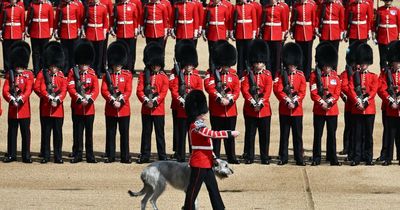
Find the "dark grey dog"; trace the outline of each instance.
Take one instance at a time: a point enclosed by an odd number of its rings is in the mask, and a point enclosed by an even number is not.
[[[145,210],[149,198],[154,210],[158,210],[156,203],[159,196],[164,192],[167,181],[172,187],[186,192],[189,182],[191,170],[187,163],[181,163],[173,161],[159,161],[150,164],[145,168],[141,174],[141,178],[144,184],[143,188],[138,192],[134,192],[130,190],[128,192],[130,196],[135,197],[145,195],[141,202],[141,209]],[[216,176],[220,178],[226,178],[230,175],[233,174],[233,170],[229,166],[227,162],[223,160],[217,159],[213,168]],[[197,203],[196,199],[196,209],[198,209]]]

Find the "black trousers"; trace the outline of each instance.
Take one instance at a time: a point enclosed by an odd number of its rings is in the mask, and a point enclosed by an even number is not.
[[[163,37],[159,38],[146,38],[146,44],[149,44],[151,42],[156,42],[160,44],[162,46],[164,46],[165,41]]]
[[[244,154],[246,154],[244,158],[248,160],[254,160],[255,152],[255,139],[257,130],[258,128],[259,136],[260,158],[262,160],[270,160],[269,155],[270,133],[270,129],[271,117],[267,117],[259,118],[246,116],[244,117],[245,121],[245,144],[244,148],[245,148]]]
[[[309,81],[309,78],[311,73],[312,57],[312,53],[313,41],[306,41],[304,42],[298,41],[295,42],[298,43],[302,50],[303,56],[303,58],[301,70],[303,71],[306,78],[306,81]]]
[[[43,67],[43,60],[42,55],[44,50],[44,46],[49,42],[49,39],[37,39],[31,38],[32,52],[33,71],[34,75],[36,76],[38,73]]]
[[[235,130],[236,125],[237,117],[217,117],[211,116],[210,119],[212,130],[218,131],[223,130]],[[236,160],[235,145],[235,143],[234,138],[226,138],[228,139],[224,139],[224,145],[227,158],[230,161]],[[218,158],[220,157],[221,139],[213,139],[213,149],[216,156]]]
[[[289,139],[290,129],[292,129],[293,140],[294,158],[297,162],[302,162],[303,160],[303,141],[302,136],[303,128],[303,124],[302,122],[303,116],[291,116],[279,115],[280,129],[280,136],[279,155],[279,159],[282,161],[287,161],[288,159],[288,143]]]
[[[367,39],[357,40],[359,39],[349,39],[349,46],[353,44],[352,43],[356,42],[354,41],[359,41],[365,43],[367,42]]]
[[[18,40],[4,39],[2,43],[3,59],[3,63],[5,72],[9,72],[7,71],[11,68],[8,56],[9,54],[11,45],[16,42],[21,40]]]
[[[130,159],[129,150],[129,134],[130,116],[122,117],[112,117],[106,116],[106,154],[109,160],[113,160],[115,159],[116,137],[117,126],[118,126],[120,135],[120,155],[121,161],[126,161]]]
[[[64,68],[63,73],[67,76],[70,69],[75,65],[74,56],[74,48],[78,39],[61,39],[61,44],[63,48],[65,56],[65,64]]]
[[[142,126],[141,147],[141,158],[150,158],[151,152],[151,138],[153,129],[153,125],[154,125],[156,137],[156,140],[158,156],[159,160],[165,160],[166,158],[165,139],[164,131],[165,121],[165,116],[156,116],[146,115],[142,114]]]
[[[44,129],[43,134],[44,132],[43,145],[44,151],[43,158],[48,160],[49,158],[50,160],[50,143],[51,133],[53,130],[53,142],[54,158],[57,160],[62,159],[62,148],[63,138],[62,129],[64,118],[48,117],[43,117],[43,123]]]
[[[400,138],[400,126],[399,128],[400,121],[400,117],[394,117],[388,116],[387,119],[387,124],[388,132],[387,130],[388,135],[388,139],[386,142],[386,151],[385,158],[387,161],[391,161],[393,158],[393,153],[394,143],[396,140],[396,147],[398,151],[399,146],[398,142]],[[399,158],[398,155],[400,153],[397,153],[397,158]]]
[[[177,112],[176,110],[172,110],[173,127],[173,150],[176,154],[177,152],[177,148],[178,136],[177,138],[178,132],[177,116]]]
[[[282,41],[267,41],[266,43],[268,44],[270,55],[271,67],[267,67],[267,69],[269,68],[271,71],[273,79],[274,78],[276,74],[277,71],[279,71],[281,62],[281,55],[282,45]]]
[[[353,129],[354,132],[353,141],[354,142],[353,153],[354,156],[353,161],[357,162],[364,161],[372,161],[373,155],[373,131],[374,125],[375,115],[363,115],[355,114],[357,115],[352,115],[354,116]]]
[[[380,44],[378,45],[379,53],[380,63],[380,67],[381,69],[386,66],[388,50],[388,45]]]
[[[14,119],[8,118],[8,124],[7,145],[8,145],[7,150],[8,156],[12,158],[16,158],[17,154],[17,142],[18,128],[20,125],[20,129],[22,140],[22,159],[26,160],[30,158],[30,144],[31,140],[30,125],[30,118],[20,119]]]
[[[92,41],[93,46],[95,51],[95,59],[93,64],[93,68],[95,71],[98,78],[101,78],[103,71],[104,67],[103,64],[103,56],[104,44],[104,40],[102,41]]]
[[[388,143],[387,141],[389,140],[388,135],[389,131],[388,133],[387,120],[386,111],[384,110],[382,110],[382,121],[383,129],[382,142],[382,146],[380,154],[380,158],[383,160],[387,159],[385,157],[385,156],[387,153],[387,147]]]
[[[209,68],[211,68],[211,64],[214,51],[214,48],[216,44],[216,41],[208,41],[208,46],[209,56],[208,61],[209,59]]]
[[[135,70],[134,69],[136,58],[136,39],[132,38],[128,38],[130,39],[117,39],[126,43],[129,48],[127,64],[126,63],[125,69],[130,70],[133,74]]]
[[[176,39],[176,45],[181,44],[179,43],[184,40],[188,40],[191,41],[195,46],[195,43],[198,43],[194,41],[197,41],[193,39]]]
[[[326,122],[327,128],[327,137],[326,148],[327,160],[333,163],[337,162],[336,147],[336,135],[338,116],[326,116],[314,115],[313,118],[314,137],[313,146],[313,160],[319,162],[321,161],[321,141],[325,124]]]
[[[186,193],[185,199],[184,210],[195,210],[195,201],[201,188],[203,182],[205,183],[208,191],[212,206],[213,210],[221,210],[225,209],[225,207],[219,192],[218,184],[215,177],[214,171],[210,168],[201,168],[191,167],[191,171],[190,180]]]
[[[74,157],[79,158],[81,158],[83,153],[83,135],[85,130],[85,145],[86,157],[87,159],[92,158],[94,158],[93,149],[93,125],[95,116],[93,115],[86,116],[84,115],[76,115],[72,118],[76,118],[73,126],[73,128],[77,130],[73,133],[77,136],[74,136],[74,145],[77,151],[73,151],[74,155]],[[75,142],[76,140],[76,144],[75,146]]]
[[[185,160],[186,148],[186,138],[188,131],[187,118],[177,118],[177,125],[178,129],[177,138],[177,159],[180,160]],[[189,148],[190,146],[191,145],[189,141]]]
[[[242,40],[236,40],[237,58],[237,73],[240,79],[242,76],[242,74],[246,69],[245,61],[247,61],[248,57],[249,43],[250,45],[251,39],[246,39]]]
[[[352,150],[348,147],[350,147],[350,142],[352,138],[351,135],[352,134],[351,129],[352,125],[351,120],[352,122],[352,116],[351,112],[345,112],[344,115],[344,124],[343,141],[343,151],[346,153],[350,152]]]

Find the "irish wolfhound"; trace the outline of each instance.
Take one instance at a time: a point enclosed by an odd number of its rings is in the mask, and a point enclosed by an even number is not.
[[[154,210],[158,210],[156,203],[158,197],[162,194],[165,189],[167,181],[172,187],[186,192],[190,179],[190,174],[191,170],[187,163],[181,163],[173,161],[159,161],[150,164],[145,168],[141,174],[141,178],[144,184],[143,188],[138,192],[134,192],[130,190],[128,192],[130,196],[135,197],[145,195],[141,202],[141,209],[145,210],[149,198]],[[213,168],[216,176],[220,178],[226,178],[230,175],[233,174],[233,170],[229,166],[227,162],[223,160],[217,159],[215,164]],[[198,209],[197,200],[196,201],[196,209]]]

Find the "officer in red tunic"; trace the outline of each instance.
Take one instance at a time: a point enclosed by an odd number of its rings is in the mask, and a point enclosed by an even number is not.
[[[141,25],[145,28],[141,29],[143,37],[146,37],[146,45],[150,42],[157,42],[163,46],[166,38],[167,38],[168,34],[169,25],[168,20],[169,22],[168,9],[162,4],[161,4],[159,0],[152,0],[144,6],[143,21]]]
[[[243,72],[245,71],[245,63],[248,58],[247,58],[249,47],[251,40],[256,38],[257,28],[258,30],[257,21],[257,13],[253,5],[243,0],[239,0],[233,8],[233,14],[231,20],[229,35],[231,39],[236,41],[236,47],[238,56],[237,71],[238,76],[241,77]]]
[[[262,39],[256,39],[251,42],[249,50],[249,69],[245,73],[241,80],[241,91],[245,100],[243,110],[245,121],[245,145],[244,156],[246,165],[254,162],[254,154],[255,136],[258,128],[259,134],[260,158],[262,164],[269,164],[270,157],[269,156],[270,133],[271,111],[269,99],[272,91],[272,77],[271,72],[266,68],[269,64],[269,50],[267,45]]]
[[[216,68],[211,68],[207,73],[204,83],[205,89],[209,96],[210,116],[211,125],[213,130],[234,130],[236,126],[237,116],[237,109],[236,102],[240,94],[240,82],[235,70],[230,67],[236,64],[236,49],[226,41],[219,41],[214,50],[212,61]],[[236,159],[235,144],[232,138],[226,138],[224,141],[225,150],[227,157],[229,163],[236,164],[241,163]],[[218,159],[220,156],[220,152],[221,142],[218,140],[214,140],[214,153]]]
[[[386,107],[387,121],[385,129],[387,129],[388,134],[388,138],[386,142],[386,154],[384,155],[385,159],[383,163],[386,166],[392,164],[394,143],[396,140],[396,147],[400,147],[397,141],[400,139],[399,121],[400,117],[400,92],[399,88],[400,84],[400,41],[397,41],[389,47],[388,58],[389,65],[385,73],[385,77],[380,77],[381,86],[379,91],[381,92],[385,101],[388,105]]]
[[[275,78],[273,88],[274,93],[279,101],[279,111],[280,133],[279,160],[278,165],[284,165],[288,163],[288,145],[290,129],[292,129],[293,140],[294,156],[297,165],[303,166],[306,165],[303,159],[303,141],[302,137],[303,127],[303,110],[302,103],[306,93],[306,82],[304,73],[296,68],[302,65],[302,51],[299,45],[295,43],[288,43],[284,45],[282,52],[282,56],[284,68],[279,72]]]
[[[206,42],[208,39],[209,62],[209,66],[211,67],[211,61],[213,56],[215,45],[218,40],[227,40],[227,31],[230,26],[230,22],[231,12],[230,8],[224,4],[219,0],[214,0],[206,7],[205,12],[203,24],[203,30],[202,32],[203,38]]]
[[[349,31],[347,31],[346,37],[348,37],[350,44],[356,40],[360,40],[364,42],[372,38],[372,32],[371,32],[373,24],[373,12],[368,2],[364,0],[355,0],[350,3],[346,10],[345,23],[350,23]],[[349,19],[352,17],[350,21]]]
[[[374,27],[372,28],[374,41],[378,44],[379,48],[380,61],[380,65],[381,69],[384,68],[387,62],[387,56],[388,46],[391,42],[399,39],[400,31],[400,10],[396,7],[392,5],[393,0],[384,0],[385,4],[377,9]]]
[[[27,69],[29,63],[30,51],[29,45],[26,42],[20,41],[14,43],[11,47],[9,54],[10,62],[10,70],[6,76],[3,91],[4,100],[9,103],[8,120],[8,131],[7,140],[8,150],[3,162],[9,162],[16,161],[17,151],[17,140],[18,126],[20,126],[22,139],[22,161],[25,163],[32,163],[30,152],[31,135],[30,130],[30,119],[31,115],[30,108],[30,102],[29,98],[32,90],[34,79],[32,72]]]
[[[134,73],[134,65],[136,58],[136,39],[139,32],[140,16],[140,10],[139,6],[132,2],[128,0],[122,0],[114,5],[114,11],[112,19],[111,17],[110,34],[114,37],[121,41],[125,42],[129,48],[128,51],[128,59],[126,69]]]
[[[217,139],[228,138],[234,138],[240,135],[239,131],[228,130],[214,131],[208,128],[205,123],[205,117],[208,111],[206,98],[203,92],[199,90],[193,90],[187,97],[185,109],[188,116],[189,128],[189,138],[192,143],[192,153],[189,164],[191,169],[190,181],[186,193],[185,203],[183,209],[188,210],[192,210],[196,208],[195,202],[203,182],[205,182],[209,193],[212,206],[213,209],[219,210],[226,209],[221,198],[213,169],[214,162],[218,162],[213,153],[213,142],[211,138]]]
[[[156,42],[152,42],[147,45],[144,51],[144,56],[143,61],[145,65],[145,71],[140,74],[139,76],[136,95],[142,104],[141,114],[142,112],[142,129],[140,157],[136,162],[140,164],[149,162],[151,153],[151,139],[153,127],[153,123],[155,129],[157,146],[158,158],[160,160],[165,160],[167,159],[165,147],[165,137],[164,133],[165,119],[165,98],[167,94],[169,85],[168,76],[163,72],[164,64],[164,52],[163,45]]]
[[[94,50],[92,44],[85,40],[81,40],[75,48],[75,62],[76,66],[70,70],[68,77],[68,85],[67,89],[71,97],[71,102],[73,125],[73,157],[70,163],[77,163],[82,161],[83,149],[83,133],[85,130],[85,141],[86,161],[89,163],[97,163],[93,151],[93,126],[95,114],[95,108],[94,101],[96,100],[99,93],[99,86],[97,77],[94,70],[89,67],[94,62]]]
[[[54,23],[53,24],[54,14],[52,5],[48,2],[44,2],[43,0],[36,0],[31,3],[27,14],[27,18],[25,24],[25,35],[31,38],[32,49],[33,71],[36,76],[39,70],[43,68],[42,61],[43,59],[41,58],[43,53],[44,47],[52,36]]]
[[[25,27],[25,12],[24,7],[17,3],[17,0],[10,0],[10,3],[5,4],[0,14],[0,39],[3,43],[3,54],[4,70],[7,72],[10,68],[8,58],[8,53],[12,44],[17,41],[22,40]]]
[[[312,57],[312,50],[314,35],[314,30],[316,26],[316,12],[317,8],[316,4],[312,1],[308,0],[302,0],[295,3],[292,8],[292,14],[297,14],[297,19],[294,19],[296,15],[292,15],[290,20],[291,24],[290,24],[293,28],[290,30],[295,33],[292,36],[301,48],[303,53],[303,57],[302,66],[297,67],[303,71],[307,81],[309,80],[310,75],[311,71]]]
[[[105,42],[107,32],[109,27],[108,12],[106,5],[102,4],[99,0],[93,0],[93,2],[89,2],[85,12],[86,13],[85,20],[82,31],[84,31],[82,38],[86,38],[87,40],[91,41],[95,50],[95,60],[92,68],[96,71],[96,75],[100,78],[103,73],[104,66],[103,65],[103,59],[103,50],[104,50],[103,46]]]
[[[65,66],[63,70],[66,76],[68,72],[74,65],[74,51],[75,43],[78,38],[78,34],[81,34],[81,27],[83,19],[83,14],[82,9],[76,2],[69,0],[63,0],[59,6],[56,11],[55,19],[54,24],[54,35],[55,39],[60,40],[61,44],[62,44],[66,59]]]
[[[126,65],[127,59],[127,47],[125,43],[120,41],[116,41],[109,45],[107,52],[108,65],[111,72],[106,72],[102,80],[101,93],[106,102],[105,106],[106,126],[106,163],[111,163],[115,161],[115,146],[117,125],[119,126],[120,138],[120,142],[121,154],[120,152],[121,163],[131,164],[131,157],[129,153],[129,136],[130,114],[130,104],[129,99],[132,92],[132,74],[127,70],[121,68]]]
[[[41,75],[34,83],[38,83],[40,90],[40,94],[42,101],[40,105],[40,114],[43,118],[42,127],[43,131],[42,134],[44,135],[42,143],[43,150],[41,163],[47,163],[50,158],[50,144],[51,132],[53,132],[53,139],[54,161],[56,163],[63,164],[62,153],[62,146],[63,138],[62,129],[64,118],[63,102],[65,98],[67,90],[67,81],[62,72],[64,65],[65,56],[60,43],[53,41],[55,42],[50,42],[45,46],[44,57],[44,68]]]
[[[314,135],[313,152],[312,165],[315,166],[321,164],[321,140],[325,124],[327,125],[327,141],[326,145],[327,155],[327,161],[329,161],[331,165],[341,165],[337,158],[336,151],[336,136],[337,122],[339,111],[337,102],[340,98],[341,89],[341,85],[339,77],[333,68],[337,63],[338,58],[335,46],[328,42],[321,42],[316,49],[315,59],[317,64],[315,71],[311,73],[310,80],[310,86],[311,98],[314,103],[313,108],[313,117]]]
[[[356,61],[358,69],[350,79],[349,84],[350,95],[349,100],[352,100],[355,105],[352,109],[353,118],[354,118],[352,131],[354,132],[353,139],[354,144],[353,151],[353,156],[351,166],[359,165],[361,161],[365,161],[367,165],[373,165],[373,132],[376,109],[375,104],[375,98],[379,85],[378,76],[367,69],[373,62],[373,53],[371,47],[365,43],[358,46],[356,50]]]
[[[288,14],[289,10],[286,10],[284,6],[276,0],[270,0],[268,4],[263,7],[260,24],[260,36],[268,45],[270,53],[270,57],[271,71],[272,75],[275,76],[277,71],[279,71],[280,67],[281,59],[281,54],[282,42],[285,38],[288,28]],[[265,16],[265,20],[261,20],[264,18]]]
[[[176,39],[176,44],[179,44],[180,41],[185,39],[193,41],[198,38],[199,28],[200,23],[201,25],[201,20],[199,14],[198,6],[196,3],[184,0],[175,2],[173,8],[174,11],[172,15],[172,25],[171,36]]]
[[[180,44],[176,52],[176,61],[180,71],[179,74],[175,73],[170,76],[170,85],[172,100],[174,100],[173,104],[177,104],[176,113],[176,124],[173,126],[177,126],[176,158],[178,162],[185,162],[186,146],[186,135],[188,131],[187,116],[185,110],[185,101],[187,94],[194,90],[203,90],[203,80],[199,74],[196,68],[198,66],[197,53],[193,43],[188,44]],[[173,70],[176,72],[176,69]]]

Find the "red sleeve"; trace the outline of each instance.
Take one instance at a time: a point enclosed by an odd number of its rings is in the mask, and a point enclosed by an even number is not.
[[[43,79],[43,75],[42,71],[44,70],[41,70],[37,75],[33,87],[34,92],[41,98],[45,96],[41,92],[41,84]]]
[[[384,71],[381,71],[378,78],[378,81],[380,85],[379,86],[378,91],[377,93],[379,97],[383,100],[384,100],[385,96],[384,97],[385,93],[383,92],[386,92],[387,87],[384,90],[382,87],[385,80],[386,82],[386,73],[385,75]],[[385,85],[387,86],[387,84]]]
[[[72,70],[70,70],[68,74],[68,78],[67,80],[68,84],[67,86],[67,90],[70,95],[72,101],[76,101],[78,98],[77,96],[78,94],[76,90],[74,75]]]
[[[397,28],[400,28],[400,11],[398,8],[397,11]],[[398,39],[399,39],[399,38],[398,37]]]
[[[379,86],[380,86],[378,78],[375,74],[371,74],[372,79],[370,85],[371,86],[373,87],[371,88],[369,94],[368,92],[369,96],[369,101],[374,100],[375,95],[376,96]]]
[[[3,92],[3,98],[4,98],[6,102],[10,102],[11,98],[11,96],[9,92],[10,91],[9,82],[8,76],[7,75],[4,83],[3,88],[2,94]]]
[[[286,13],[287,12],[283,6],[283,9],[281,11],[281,17],[282,27],[282,31],[287,31],[289,26],[288,25],[288,17]]]
[[[111,100],[111,95],[108,89],[108,86],[106,80],[106,76],[104,75],[102,79],[101,93],[104,99],[108,102],[112,101]]]
[[[307,87],[305,77],[303,74],[300,78],[301,78],[300,83],[300,88],[298,92],[299,100],[299,102],[302,102],[305,97],[306,93],[306,85]]]
[[[49,7],[48,11],[49,25],[50,29],[53,29],[54,21],[54,13],[53,9],[51,5],[48,5],[48,9]]]
[[[123,95],[124,95],[124,99],[125,101],[129,101],[130,96],[131,98],[132,90],[132,75],[131,73],[127,71],[126,75],[127,74],[128,75],[126,79],[128,80],[125,83],[125,91]]]
[[[345,14],[344,7],[342,6],[340,6],[339,13],[339,26],[341,31],[344,31],[346,27],[345,20]]]
[[[313,71],[310,75],[309,85],[310,87],[310,96],[312,100],[312,101],[317,102],[319,102],[321,99],[320,95],[318,93],[317,80],[316,76],[314,72]]]
[[[372,9],[369,5],[367,8],[367,20],[368,30],[371,30],[373,28],[373,24],[374,20],[373,19],[374,17]]]
[[[103,25],[104,23],[103,29],[106,29],[108,32],[109,28],[109,21],[108,14],[107,10],[104,10],[103,15]],[[112,14],[111,12],[110,14]],[[111,17],[110,19],[112,19]]]
[[[61,91],[59,95],[61,101],[63,101],[65,99],[67,91],[67,78],[63,77],[61,78],[62,80],[62,85],[60,89]]]
[[[232,30],[232,26],[234,25],[232,23],[233,19],[232,21],[233,18],[231,17],[236,8],[233,5],[231,10],[227,5],[224,15],[225,19],[225,24],[227,27],[227,29]],[[229,13],[233,12],[232,13],[232,14]]]
[[[3,25],[3,15],[5,10],[4,10],[0,12],[0,27],[4,26]],[[1,30],[5,30],[2,28],[0,28]],[[3,33],[4,33],[4,32],[3,31]]]
[[[193,12],[194,26],[194,30],[198,30],[200,23],[199,13],[197,4],[194,4]]]
[[[21,10],[20,15],[21,27],[21,31],[23,31],[24,33],[25,29],[25,11],[22,7]]]
[[[157,99],[157,103],[159,104],[163,102],[164,101],[166,96],[168,92],[169,83],[168,78],[165,74],[162,79],[162,88]]]
[[[334,93],[330,93],[332,94],[334,99],[333,98],[333,102],[332,100],[333,104],[336,104],[340,97],[341,91],[341,83],[339,77],[337,77],[337,83]]]
[[[253,98],[249,91],[249,84],[248,77],[247,75],[243,77],[242,78],[241,87],[241,91],[244,98],[244,99],[249,101]]]
[[[90,92],[91,96],[91,97],[93,100],[94,101],[96,100],[99,94],[99,84],[98,79],[96,75],[93,75],[92,79],[93,83],[93,88],[91,94]]]
[[[166,7],[168,6],[161,7],[162,9],[163,23],[167,23],[165,24],[164,25],[164,29],[166,28],[170,28],[170,22],[169,24],[170,18],[170,16],[168,16],[172,13],[170,13],[168,8]]]
[[[145,73],[141,72],[138,77],[138,82],[137,87],[136,94],[140,102],[143,103],[145,101],[145,97],[146,97],[144,93],[144,74]],[[104,84],[104,80],[103,78],[103,82]]]
[[[349,81],[349,93],[350,97],[347,98],[349,99],[354,103],[358,102],[357,101],[357,97],[358,98],[356,93],[354,89],[354,85],[353,78],[350,78]]]
[[[258,24],[257,19],[257,14],[255,9],[253,5],[251,8],[252,22],[253,31],[257,31],[258,27],[257,22]]]
[[[202,21],[202,29],[205,30],[207,18],[205,17],[207,17],[207,13],[210,12],[209,9],[209,7],[205,7],[207,8],[205,9]],[[2,21],[2,18],[1,19]]]
[[[215,81],[214,77],[213,77],[209,74],[207,74],[206,79],[204,81],[204,86],[206,91],[209,95],[212,100],[217,100],[218,96],[217,98],[217,93],[218,93],[215,87]]]
[[[322,6],[324,5],[320,4],[322,5],[316,5],[317,11],[316,10],[315,15],[314,22],[315,20],[314,24],[315,22],[314,28],[319,28],[320,21],[320,17],[322,12]]]
[[[204,127],[202,128],[197,130],[196,128],[195,131],[195,132],[205,137],[216,139],[221,139],[228,138],[229,136],[230,131],[214,131],[206,127]]]
[[[349,96],[349,82],[348,78],[347,73],[345,70],[340,76],[341,82],[341,92],[342,92],[347,96]]]
[[[22,96],[22,100],[24,101],[28,101],[27,100],[30,96],[32,92],[33,88],[33,80],[34,82],[33,76],[31,77],[29,77],[26,84],[25,89],[22,95],[20,96]]]
[[[236,77],[238,76],[234,77],[234,81],[233,94],[233,100],[235,101],[239,98],[240,94],[240,82],[238,77]]]
[[[179,81],[178,77],[175,77],[174,79],[170,81],[170,85],[172,100],[177,99],[180,97],[179,93],[178,89],[179,91],[179,83],[178,79]]]
[[[385,78],[380,77],[379,79],[380,85],[380,89],[379,87],[378,93],[383,101],[388,102],[386,103],[390,103],[389,99],[388,99],[390,96],[387,91],[388,88],[387,81]]]
[[[263,91],[264,95],[263,98],[265,101],[269,100],[269,99],[271,95],[273,84],[272,79],[272,75],[270,74],[267,78],[266,83],[264,89],[264,93]]]
[[[204,17],[204,11],[203,7],[201,3],[198,3],[197,5],[198,15],[198,19],[199,17],[198,22],[199,28],[202,27],[204,20],[203,21]]]
[[[275,82],[273,86],[273,91],[278,100],[281,101],[286,100],[284,99],[288,97],[285,92],[284,94],[283,87],[283,85],[281,75],[280,77],[279,73],[275,79]]]

